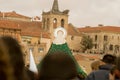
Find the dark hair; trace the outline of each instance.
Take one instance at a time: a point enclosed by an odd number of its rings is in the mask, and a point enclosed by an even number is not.
[[[10,55],[10,60],[12,67],[13,65],[14,71],[14,76],[15,76],[17,80],[23,80],[24,69],[24,65],[23,54],[21,48],[21,47],[17,41],[18,40],[16,40],[13,38],[9,36],[5,36],[1,37],[1,38],[6,46],[7,46],[9,57]]]
[[[118,58],[117,56],[116,62],[116,66],[119,71],[120,71],[120,55]]]
[[[106,54],[105,56],[104,54],[102,61],[109,64],[115,64],[116,56],[110,54]]]
[[[26,71],[27,76],[28,74],[29,80],[37,80],[37,76],[34,72],[30,71],[27,67],[25,69]]]
[[[77,76],[77,71],[76,66],[73,60],[70,56],[63,52],[56,52],[46,55],[44,59],[42,60],[40,72],[39,71],[40,75],[39,80],[68,80],[73,78]]]
[[[0,80],[14,80],[13,71],[13,69],[10,63],[10,59],[7,53],[6,46],[4,45],[2,40],[0,40]]]

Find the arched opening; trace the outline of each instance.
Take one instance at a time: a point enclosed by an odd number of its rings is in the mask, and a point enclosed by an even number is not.
[[[64,27],[64,23],[65,23],[64,19],[61,19],[61,27]]]
[[[98,36],[96,34],[95,37],[95,41],[97,41]]]
[[[113,48],[113,46],[112,43],[109,47],[109,51],[110,49],[112,52]]]
[[[43,20],[42,26],[43,24],[42,28],[45,29],[45,23],[46,21],[44,17]]]
[[[106,35],[104,35],[104,41],[108,41],[108,36]]]
[[[57,19],[55,17],[53,20],[53,28],[57,28]]]
[[[47,30],[49,30],[50,22],[49,18],[47,18]]]
[[[115,46],[114,50],[115,48],[114,52],[117,53],[119,52],[119,45],[115,45],[114,48]]]

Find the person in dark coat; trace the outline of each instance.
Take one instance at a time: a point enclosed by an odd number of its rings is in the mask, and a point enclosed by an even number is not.
[[[86,79],[87,80],[109,80],[109,74],[111,70],[115,65],[114,66],[116,58],[116,57],[110,54],[106,54],[106,56],[105,54],[102,60],[105,64],[104,65],[100,65],[99,68],[99,70],[94,71],[89,74]]]
[[[118,57],[117,57],[115,65],[111,70],[110,75],[109,76],[111,80],[120,80],[120,56]]]

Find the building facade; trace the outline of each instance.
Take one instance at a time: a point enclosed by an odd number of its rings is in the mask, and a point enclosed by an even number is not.
[[[120,27],[110,26],[96,26],[98,27],[93,27],[79,28],[79,31],[86,35],[87,36],[91,38],[92,38],[94,46],[93,47],[91,50],[92,53],[108,53],[118,55],[120,54],[119,51],[120,53]]]
[[[16,39],[20,42],[21,40],[21,30],[18,26],[18,25],[10,21],[7,21],[7,22],[4,20],[0,20],[0,36],[11,36]],[[14,27],[10,26],[12,25],[16,27]]]
[[[40,20],[40,18],[38,16],[33,18],[16,13],[15,11],[11,12],[0,12],[0,36],[9,35],[17,39],[20,43],[23,51],[26,64],[29,64],[29,51],[32,50],[35,61],[37,65],[40,61],[46,54],[49,49],[54,38],[53,31],[54,33],[54,29],[60,26],[65,28],[67,31],[67,38],[66,38],[69,48],[74,52],[81,52],[81,45],[80,43],[83,35],[86,35],[92,38],[93,40],[94,46],[91,51],[94,53],[111,53],[118,54],[120,51],[120,29],[119,27],[103,26],[101,28],[101,26],[89,28],[76,28],[70,23],[68,23],[69,14],[69,10],[60,11],[59,8],[58,4],[58,0],[54,0],[52,7],[53,8],[49,10],[51,11],[45,12],[43,10],[42,15],[42,20]]]
[[[60,11],[59,8],[58,4],[58,0],[54,0],[52,8],[50,11],[46,12],[43,11],[42,14],[42,26],[43,30],[49,32],[51,35],[51,40],[55,39],[54,38],[54,37],[53,33],[55,28],[60,27],[60,26],[65,28],[67,31],[68,25],[68,16],[69,10]]]
[[[20,43],[21,44],[24,55],[25,60],[26,64],[29,64],[29,50],[31,49],[33,53],[34,59],[35,57],[35,61],[38,65],[39,62],[46,54],[49,49],[54,38],[54,37],[53,33],[55,28],[60,27],[60,26],[65,28],[67,30],[68,34],[67,39],[66,37],[69,47],[70,45],[70,49],[74,51],[79,50],[79,46],[76,48],[76,44],[80,43],[81,36],[80,38],[79,33],[79,32],[73,25],[69,24],[68,25],[68,20],[69,14],[68,16],[69,10],[60,11],[59,8],[58,4],[58,0],[54,0],[52,7],[53,8],[49,10],[51,11],[45,12],[43,10],[42,15],[42,22],[39,17],[35,17],[33,18],[19,14],[14,11],[10,12],[0,12],[0,35],[9,35],[15,37]],[[74,37],[74,39],[71,38]]]

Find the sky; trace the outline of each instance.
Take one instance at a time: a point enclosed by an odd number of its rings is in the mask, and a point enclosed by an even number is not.
[[[66,9],[70,10],[69,15],[69,23],[71,23],[76,27],[93,26],[93,27],[98,25],[99,24],[114,26],[120,26],[120,0],[58,0],[59,7],[60,11],[66,10]],[[32,17],[35,16],[40,16],[41,18],[42,11],[46,11],[46,12],[51,10],[53,3],[54,0],[0,0],[0,11],[3,12],[9,12],[14,11],[23,15]]]

